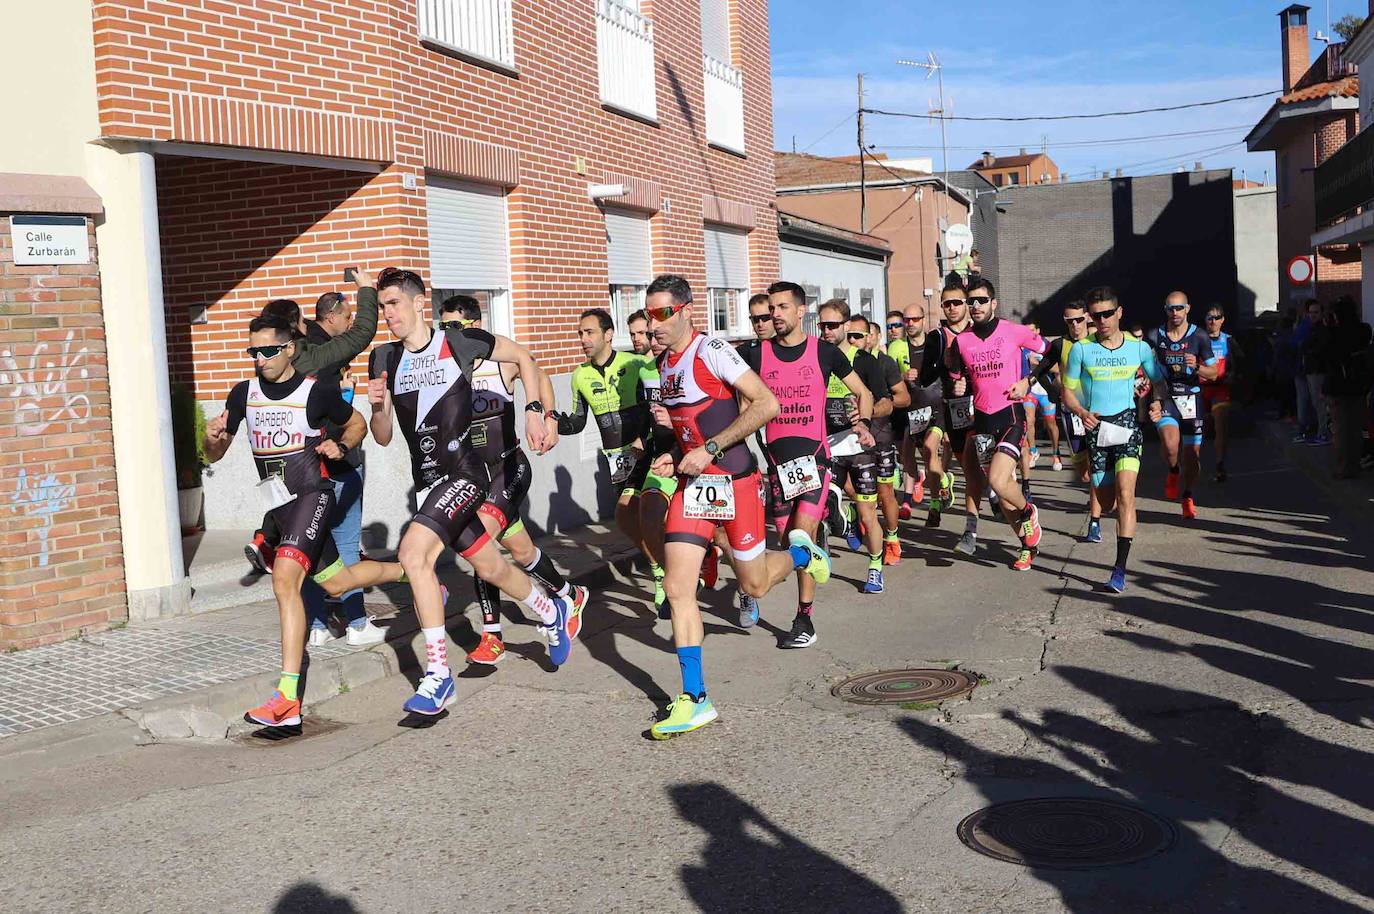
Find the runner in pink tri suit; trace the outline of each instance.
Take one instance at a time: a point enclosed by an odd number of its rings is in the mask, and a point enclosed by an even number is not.
[[[975,427],[965,446],[964,463],[968,477],[969,494],[975,506],[981,494],[982,481],[972,467],[980,467],[1000,501],[1002,513],[1020,537],[1023,547],[1012,567],[1016,570],[1029,570],[1041,535],[1037,509],[1023,494],[1015,475],[1025,436],[1025,416],[1021,401],[1029,385],[1022,379],[1022,349],[1042,355],[1047,347],[1043,339],[1027,326],[1001,320],[996,315],[997,302],[992,282],[981,278],[970,278],[967,298],[974,323],[957,336],[947,355],[947,363],[956,382],[965,380],[973,397]]]

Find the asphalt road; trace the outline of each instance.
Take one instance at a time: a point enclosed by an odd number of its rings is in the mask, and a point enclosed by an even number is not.
[[[744,633],[725,597],[712,595],[704,671],[723,718],[709,729],[661,744],[643,738],[656,702],[679,685],[668,630],[628,585],[601,593],[569,665],[549,673],[527,627],[509,626],[512,656],[489,676],[462,680],[458,705],[427,729],[408,727],[399,706],[412,687],[398,676],[316,706],[301,738],[160,744],[28,765],[0,777],[0,908],[8,912],[708,911],[869,912],[1356,912],[1374,907],[1374,683],[1374,586],[1368,542],[1301,476],[1249,438],[1232,455],[1230,482],[1200,490],[1201,518],[1187,525],[1157,497],[1144,498],[1129,591],[1119,596],[1100,591],[1113,559],[1113,522],[1102,545],[1079,544],[1082,496],[1063,475],[1039,470],[1036,487],[1047,531],[1036,569],[1012,573],[1011,532],[985,517],[977,561],[949,551],[961,524],[906,528],[907,558],[890,572],[885,596],[858,594],[864,562],[845,555],[817,605],[818,646],[803,652],[778,651],[775,634],[790,624],[793,594],[786,585],[764,601],[764,625]],[[1035,797],[1115,798],[1167,818],[1177,831],[1168,849],[1142,862],[1096,870],[1033,869],[974,854],[955,833],[963,817],[994,802]],[[958,666],[987,678],[971,697],[934,707],[872,708],[837,701],[829,687],[847,674],[882,668]],[[1158,465],[1149,460],[1144,491],[1159,495]]]

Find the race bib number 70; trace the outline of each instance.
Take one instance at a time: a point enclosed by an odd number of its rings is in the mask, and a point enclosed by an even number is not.
[[[735,516],[735,496],[732,479],[729,475],[712,474],[696,476],[683,492],[683,515],[688,518],[721,521],[733,520]]]

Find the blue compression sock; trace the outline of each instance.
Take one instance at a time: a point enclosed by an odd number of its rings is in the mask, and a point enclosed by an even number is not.
[[[681,670],[683,686],[683,692],[699,700],[705,693],[705,689],[702,670],[702,646],[680,647],[676,650]]]

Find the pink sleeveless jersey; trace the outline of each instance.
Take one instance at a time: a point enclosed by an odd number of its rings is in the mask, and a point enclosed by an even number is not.
[[[972,326],[957,335],[956,342],[963,375],[969,378],[976,411],[985,414],[995,414],[1012,405],[1005,395],[1006,390],[1021,379],[1022,361],[1022,349],[1037,354],[1043,354],[1047,348],[1044,340],[1026,326],[999,319],[992,333],[985,339],[980,339]]]
[[[761,348],[761,376],[780,404],[779,414],[767,424],[764,435],[776,458],[790,459],[806,453],[829,457],[829,446],[825,424],[825,411],[828,378],[822,369],[818,355],[818,337],[808,337],[803,354],[790,363],[777,357],[773,340],[765,341]]]

